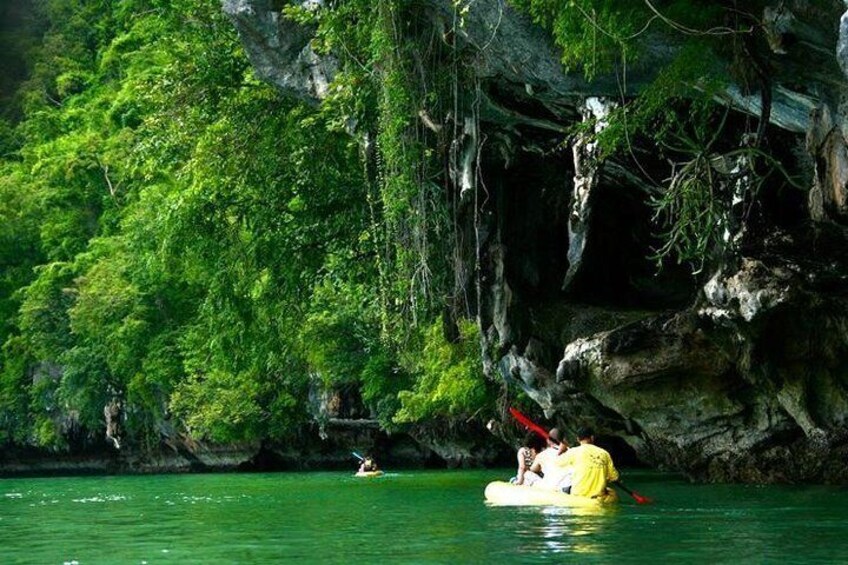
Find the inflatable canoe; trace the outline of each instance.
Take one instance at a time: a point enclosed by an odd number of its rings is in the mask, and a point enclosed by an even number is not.
[[[589,507],[598,508],[613,505],[618,502],[618,496],[613,490],[608,489],[607,494],[594,498],[575,496],[557,491],[523,485],[516,485],[502,481],[496,481],[488,484],[485,490],[486,501],[493,505],[504,506],[552,506],[575,507]]]
[[[357,472],[354,477],[369,478],[374,477],[378,477],[383,475],[383,471],[379,470],[374,471],[367,471]]]

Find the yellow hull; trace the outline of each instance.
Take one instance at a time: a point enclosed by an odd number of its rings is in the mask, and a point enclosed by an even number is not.
[[[382,476],[384,471],[378,470],[376,471],[370,471],[356,472],[355,477],[369,478]]]
[[[548,490],[543,488],[517,485],[502,481],[496,481],[488,484],[485,490],[485,497],[488,502],[494,505],[505,506],[548,506],[598,508],[614,505],[618,502],[618,495],[608,488],[607,494],[594,498],[574,496],[558,491]]]

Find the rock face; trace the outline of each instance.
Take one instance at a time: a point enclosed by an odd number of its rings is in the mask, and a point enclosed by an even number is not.
[[[567,413],[576,411],[613,429],[617,428],[645,459],[667,468],[682,469],[698,478],[715,480],[778,481],[844,481],[843,461],[848,453],[846,440],[848,397],[845,378],[846,335],[843,330],[846,314],[844,296],[829,296],[810,273],[810,267],[783,258],[767,260],[744,258],[739,270],[727,276],[716,276],[707,284],[699,308],[648,319],[568,343],[557,371],[557,383],[578,394],[560,396],[556,408]]]
[[[326,95],[328,85],[336,70],[336,61],[330,57],[318,57],[309,44],[312,31],[280,17],[279,12],[272,9],[274,3],[270,0],[223,0],[223,9],[229,15],[245,42],[245,46],[258,75],[265,80],[296,97],[307,100],[312,100]],[[322,3],[308,0],[302,3],[305,7],[314,9]]]
[[[630,160],[595,163],[591,138],[576,137],[570,152],[550,150],[582,116],[603,111],[592,101],[620,94],[616,76],[602,76],[592,82],[564,71],[549,34],[503,2],[472,2],[456,41],[481,88],[479,138],[507,139],[511,151],[482,150],[474,163],[488,191],[479,238],[480,277],[476,281],[487,371],[525,390],[554,421],[571,430],[588,420],[603,434],[624,438],[642,461],[704,480],[848,482],[848,252],[848,11],[842,0],[774,0],[761,17],[767,49],[758,65],[769,70],[767,93],[731,83],[717,98],[732,105],[731,123],[767,115],[767,132],[802,189],[766,192],[757,229],[745,230],[732,256],[699,279],[670,268],[658,274],[645,258],[650,251],[651,210],[646,204],[649,188]],[[269,0],[224,0],[224,10],[232,17],[260,77],[304,99],[320,99],[338,63],[318,58],[308,49],[310,31],[280,19]],[[675,52],[674,42],[657,35],[643,65],[628,74],[628,93],[636,93]],[[442,37],[453,21],[455,4],[447,0],[424,1],[434,31]],[[458,191],[474,184],[456,181]]]
[[[0,477],[23,475],[132,474],[195,472],[210,471],[227,471],[239,468],[250,468],[259,448],[256,444],[212,445],[183,439],[171,442],[161,449],[142,453],[136,450],[116,450],[110,446],[97,447],[93,446],[71,452],[59,452],[28,448],[6,448],[0,451]]]
[[[436,426],[416,426],[410,433],[411,437],[422,447],[430,451],[450,468],[466,468],[497,465],[502,466],[508,466],[514,464],[514,454],[512,448],[506,445],[491,441],[490,433],[478,424],[468,424],[452,427],[446,430],[444,425],[440,424]]]

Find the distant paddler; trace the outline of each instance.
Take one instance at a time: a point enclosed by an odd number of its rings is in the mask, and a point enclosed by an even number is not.
[[[351,453],[360,461],[360,465],[356,474],[356,476],[363,477],[372,477],[382,475],[383,473],[378,467],[376,462],[372,456],[362,456],[355,452]]]

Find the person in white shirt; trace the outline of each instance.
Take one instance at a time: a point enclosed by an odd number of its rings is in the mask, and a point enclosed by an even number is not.
[[[557,427],[550,430],[547,442],[548,447],[539,453],[534,460],[533,464],[529,470],[542,476],[542,480],[537,482],[534,486],[552,490],[559,490],[570,487],[573,471],[571,466],[562,456],[568,448],[567,442],[562,441],[561,435]]]

